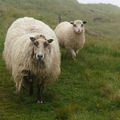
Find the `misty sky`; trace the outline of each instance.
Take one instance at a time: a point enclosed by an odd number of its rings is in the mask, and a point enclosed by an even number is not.
[[[120,7],[120,0],[77,0],[81,3],[110,3],[116,5]]]

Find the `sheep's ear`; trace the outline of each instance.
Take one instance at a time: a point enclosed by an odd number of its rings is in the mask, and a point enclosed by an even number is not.
[[[50,43],[54,41],[53,39],[49,39],[48,41],[47,39],[48,43]]]
[[[75,21],[70,21],[70,25],[71,23],[73,26],[74,22]]]
[[[30,37],[30,40],[33,42],[36,40],[35,37]]]
[[[88,21],[83,21],[83,24],[86,24],[87,22]]]

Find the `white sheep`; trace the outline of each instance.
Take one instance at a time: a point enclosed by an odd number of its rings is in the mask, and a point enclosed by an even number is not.
[[[60,46],[66,48],[64,49],[68,49],[66,50],[71,53],[72,58],[75,59],[76,57],[76,56],[81,48],[83,48],[85,41],[85,31],[84,24],[88,23],[86,21],[78,20],[74,20],[76,21],[66,22],[66,21],[59,24],[57,26],[55,29],[55,32],[58,38]]]
[[[20,18],[15,21],[8,30],[5,41],[4,46],[3,56],[5,60],[7,67],[11,72],[13,77],[16,84],[16,89],[18,93],[21,89],[21,86],[24,86],[24,82],[30,85],[30,94],[32,94],[33,90],[31,83],[32,83],[34,78],[37,78],[38,82],[37,89],[38,87],[38,95],[37,100],[42,103],[43,101],[43,91],[46,86],[50,83],[55,81],[58,77],[60,73],[60,54],[58,40],[53,30],[47,25],[41,21],[39,21],[33,18],[27,17],[23,17],[25,18]]]

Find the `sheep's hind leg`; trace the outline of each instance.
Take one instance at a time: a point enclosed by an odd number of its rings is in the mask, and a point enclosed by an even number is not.
[[[38,91],[37,92],[37,103],[43,103],[44,102],[43,99],[44,88],[44,84],[40,83],[42,84],[38,84],[37,87]]]

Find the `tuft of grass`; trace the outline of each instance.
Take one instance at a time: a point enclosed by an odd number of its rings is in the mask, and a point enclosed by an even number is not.
[[[102,83],[100,86],[100,94],[104,97],[109,97],[107,98],[111,97],[112,94],[113,96],[114,92],[112,85],[108,83]]]
[[[67,105],[65,106],[56,110],[56,120],[69,120],[71,116],[73,113],[77,113],[79,109],[79,105],[77,104],[73,104],[73,103],[69,105]]]

